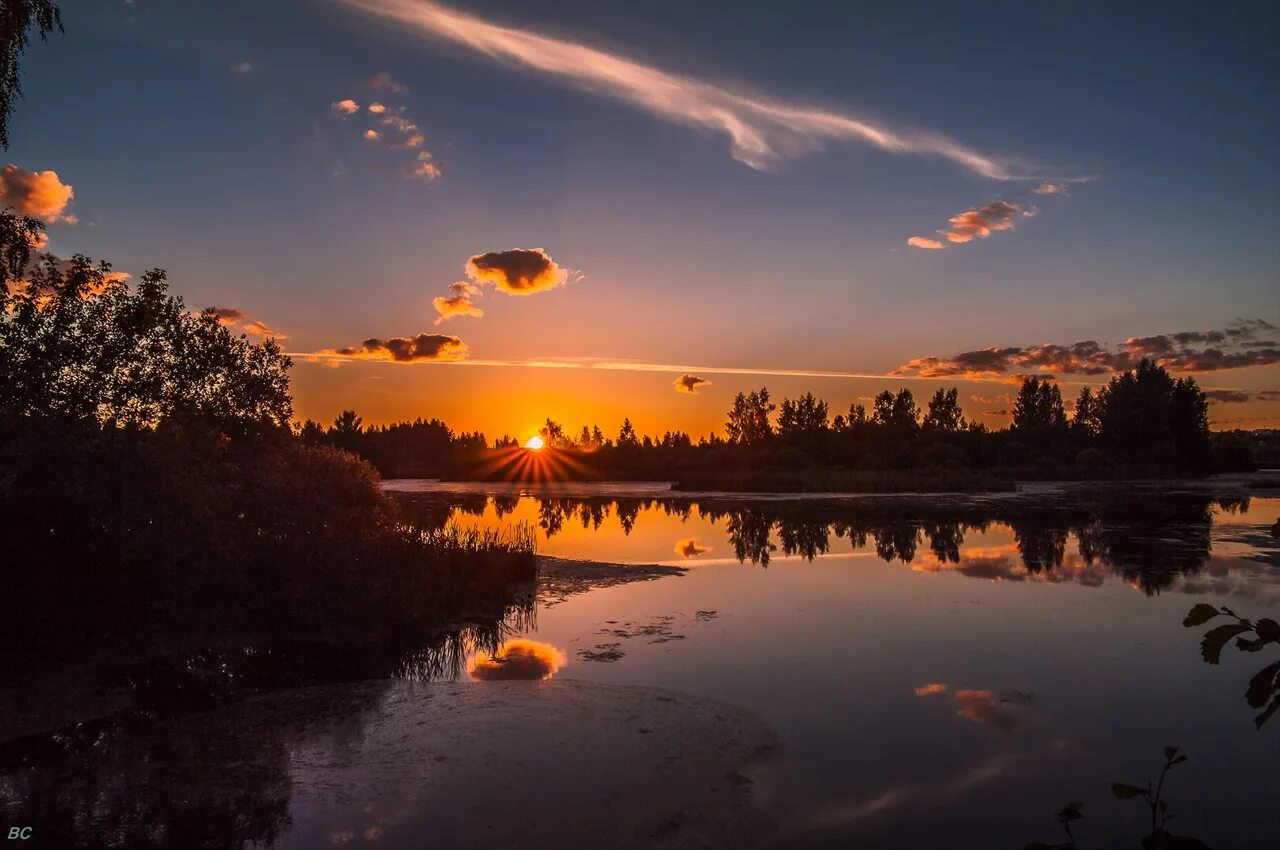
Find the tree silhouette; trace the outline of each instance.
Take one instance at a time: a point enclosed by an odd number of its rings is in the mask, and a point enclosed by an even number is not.
[[[16,101],[22,95],[19,61],[30,42],[29,32],[33,29],[43,41],[50,32],[63,30],[58,6],[50,0],[6,0],[0,7],[0,148],[9,148],[9,119]]]

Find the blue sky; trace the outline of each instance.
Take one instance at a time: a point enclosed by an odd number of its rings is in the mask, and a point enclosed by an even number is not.
[[[9,158],[26,170],[54,169],[75,191],[76,225],[51,225],[51,251],[109,257],[124,271],[162,265],[191,304],[231,305],[288,333],[287,349],[303,352],[341,348],[369,337],[457,334],[475,359],[590,358],[883,374],[915,357],[999,346],[1092,340],[1116,345],[1133,336],[1219,328],[1239,317],[1280,321],[1280,182],[1273,163],[1280,130],[1273,37],[1280,15],[1272,4],[989,4],[978,9],[939,4],[786,3],[474,3],[452,7],[481,21],[554,37],[738,92],[942,134],[985,154],[1027,160],[1035,180],[994,180],[943,158],[890,153],[856,141],[836,141],[757,171],[733,157],[725,134],[692,128],[540,72],[386,20],[347,2],[105,3],[69,0],[63,4],[67,36],[29,50]],[[533,297],[483,296],[484,319],[455,318],[436,328],[431,304],[474,254],[517,247],[543,247],[576,281]],[[427,181],[402,174],[416,150],[391,150],[363,140],[372,101],[399,107],[419,128],[442,176]],[[951,217],[999,199],[1039,211],[1008,230],[932,252],[905,245],[913,234],[935,239]],[[390,366],[366,362],[335,370],[301,362],[297,371],[300,407],[324,415],[340,393],[366,392],[355,376]],[[422,396],[457,395],[464,371],[470,398],[481,398],[489,370],[432,367],[394,378],[408,413]],[[1207,385],[1276,389],[1275,366],[1205,376]],[[1028,196],[1035,184],[1084,176],[1066,195]],[[365,80],[386,71],[409,91],[370,90]],[[716,402],[756,379],[718,380]],[[330,104],[350,97],[363,111],[335,119]],[[556,397],[566,377],[532,376]],[[671,401],[635,388],[650,406]]]

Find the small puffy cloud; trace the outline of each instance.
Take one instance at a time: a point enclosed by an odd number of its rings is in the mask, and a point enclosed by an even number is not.
[[[457,336],[421,333],[411,338],[396,337],[387,339],[375,338],[366,339],[359,346],[323,352],[352,358],[389,360],[396,362],[438,361],[456,361],[466,359],[469,355],[469,347]]]
[[[464,281],[452,283],[449,289],[450,295],[434,298],[432,303],[439,316],[434,323],[438,325],[455,316],[469,316],[479,318],[484,315],[484,311],[470,299],[480,294],[480,288],[474,284]]]
[[[920,236],[911,236],[906,243],[909,246],[927,250],[942,250],[945,246],[940,241]]]
[[[379,102],[372,102],[367,107],[367,111],[373,114],[382,114],[387,111],[387,107],[383,104]]]
[[[336,101],[331,104],[331,112],[335,117],[344,118],[348,117],[359,111],[359,107],[356,101],[350,98]]]
[[[914,689],[914,695],[919,697],[932,695],[946,692],[950,688],[946,683],[929,683]]]
[[[967,210],[949,218],[950,228],[937,231],[952,243],[966,243],[975,238],[987,238],[992,232],[1012,230],[1019,218],[1034,215],[1034,211],[1025,209],[1015,204],[999,200],[991,202],[982,208]]]
[[[712,384],[709,380],[686,373],[675,379],[674,384],[675,391],[687,394],[696,394],[699,388]]]
[[[247,74],[252,71],[253,67],[251,63],[247,61],[243,61],[231,66],[230,70],[234,73],[239,74]]]
[[[381,135],[376,129],[367,129],[362,136],[369,141],[378,141],[381,139]]]
[[[433,161],[432,154],[426,151],[419,151],[414,161],[406,167],[405,172],[407,176],[429,180],[433,180],[441,176],[442,172],[440,165]]]
[[[255,336],[288,339],[287,334],[266,324],[259,320],[251,320],[245,312],[237,308],[222,306],[214,306],[209,309],[217,320],[225,326],[237,328],[244,333]]]
[[[394,93],[399,93],[408,92],[408,87],[394,80],[389,72],[384,71],[375,74],[367,80],[367,86],[372,89],[384,89]]]
[[[567,661],[565,654],[553,645],[525,638],[507,640],[500,646],[498,652],[492,656],[479,655],[474,659],[468,672],[471,678],[483,681],[510,680],[542,680],[551,678]]]
[[[40,172],[29,171],[9,163],[0,172],[0,203],[13,208],[17,214],[41,219],[50,224],[60,222],[75,224],[78,219],[65,211],[75,195],[72,185],[62,183],[57,173],[51,170]]]
[[[1057,182],[1045,182],[1034,187],[1030,190],[1032,194],[1044,195],[1067,194],[1068,188],[1067,183]]]
[[[467,275],[477,282],[494,284],[500,291],[517,295],[529,295],[565,284],[568,280],[568,271],[560,266],[541,248],[514,248],[507,250],[478,254],[471,257],[465,267]]]
[[[695,538],[688,538],[678,541],[675,545],[674,552],[682,558],[693,558],[711,551],[712,549],[699,543]]]

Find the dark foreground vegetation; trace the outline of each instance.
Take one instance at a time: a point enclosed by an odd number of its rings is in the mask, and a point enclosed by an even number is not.
[[[607,437],[598,426],[584,426],[576,433],[549,419],[540,433],[546,447],[537,459],[507,435],[489,444],[482,433],[455,433],[440,420],[423,420],[366,428],[355,411],[344,411],[328,429],[311,420],[302,425],[301,438],[310,445],[333,445],[367,458],[385,477],[433,477],[469,480],[646,480],[675,482],[675,489],[789,492],[976,492],[1013,489],[1013,480],[1113,480],[1180,477],[1257,468],[1259,444],[1244,433],[1212,434],[1208,427],[1208,399],[1193,378],[1176,378],[1146,359],[1135,369],[1117,376],[1101,389],[1084,388],[1073,403],[1070,417],[1058,385],[1037,375],[1023,378],[1014,402],[1011,427],[995,430],[963,417],[957,388],[938,388],[922,410],[910,389],[880,392],[870,410],[859,404],[832,418],[828,404],[810,393],[774,404],[767,388],[737,396],[727,415],[724,437],[714,434],[695,440],[683,431],[668,431],[660,437],[639,436],[628,418],[616,437]]]

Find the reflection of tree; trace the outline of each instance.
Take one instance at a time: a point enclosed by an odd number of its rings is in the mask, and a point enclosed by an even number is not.
[[[749,560],[767,567],[770,560],[770,553],[776,549],[770,541],[770,532],[774,522],[762,512],[743,510],[729,513],[726,523],[728,538],[739,561]]]
[[[799,555],[811,561],[820,554],[825,554],[829,549],[829,524],[821,521],[803,521],[787,517],[779,522],[778,529],[783,554],[787,556]]]
[[[874,543],[877,555],[887,562],[898,560],[908,564],[914,561],[921,531],[918,526],[897,523],[883,526],[873,531]]]
[[[1032,574],[1061,567],[1064,558],[1068,534],[1068,529],[1063,526],[1054,526],[1032,521],[1013,521],[1012,528],[1015,542],[1027,570]]]
[[[928,537],[930,549],[941,563],[959,563],[961,547],[964,541],[964,533],[959,522],[926,522],[924,526],[924,533]]]
[[[1168,588],[1179,575],[1194,573],[1202,567],[1210,555],[1212,518],[1211,503],[1208,498],[1192,499],[1134,499],[1112,500],[1099,508],[1091,522],[1077,529],[1080,550],[1087,563],[1101,562],[1109,566],[1126,581],[1150,595]]]

